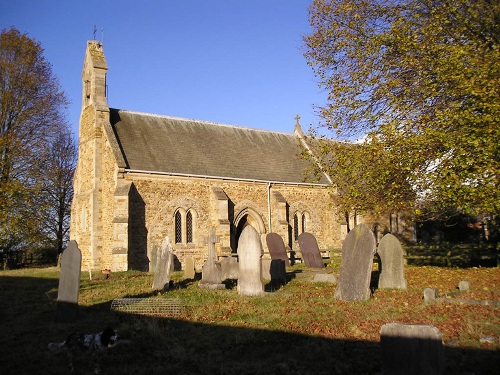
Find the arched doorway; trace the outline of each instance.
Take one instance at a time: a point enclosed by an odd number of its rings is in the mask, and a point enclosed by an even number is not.
[[[261,235],[265,233],[265,228],[264,223],[261,217],[253,210],[249,208],[246,208],[237,215],[234,220],[235,233],[233,233],[235,247],[232,250],[232,252],[236,252],[239,238],[243,230],[247,225],[251,225]]]

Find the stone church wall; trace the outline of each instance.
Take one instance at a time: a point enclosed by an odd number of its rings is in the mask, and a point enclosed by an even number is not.
[[[131,193],[129,232],[130,243],[129,254],[138,254],[147,252],[147,259],[151,258],[167,235],[170,239],[177,256],[182,264],[187,256],[193,257],[198,268],[202,266],[208,252],[208,247],[205,240],[210,228],[214,227],[220,242],[215,245],[218,256],[226,256],[236,252],[238,223],[245,215],[252,217],[252,225],[261,233],[263,247],[266,252],[265,234],[269,233],[268,206],[268,197],[271,204],[271,229],[283,237],[286,245],[296,250],[298,246],[289,236],[293,236],[293,213],[298,212],[307,214],[308,221],[306,230],[314,234],[323,250],[328,250],[340,247],[340,225],[332,225],[335,211],[326,204],[330,190],[323,187],[313,187],[297,185],[273,185],[269,187],[266,183],[190,178],[179,178],[167,176],[140,175],[130,173],[125,177],[133,183],[134,188]],[[190,211],[194,214],[193,242],[175,243],[175,213],[180,210],[184,213]],[[213,189],[221,189],[227,197],[227,212],[221,214]],[[275,191],[285,200],[276,199]],[[143,240],[147,241],[146,247]]]

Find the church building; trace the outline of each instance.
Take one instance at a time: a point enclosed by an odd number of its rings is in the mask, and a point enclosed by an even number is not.
[[[113,271],[138,270],[150,271],[152,256],[160,246],[165,237],[169,237],[176,256],[182,264],[187,257],[194,257],[197,268],[201,268],[208,254],[208,247],[205,241],[212,227],[219,240],[215,247],[218,258],[235,255],[239,236],[245,225],[251,225],[260,233],[265,257],[267,251],[265,237],[270,231],[279,234],[290,252],[298,252],[297,236],[305,231],[315,235],[321,250],[327,251],[341,248],[343,226],[331,202],[334,191],[327,175],[314,182],[308,182],[306,172],[309,163],[299,155],[308,144],[297,120],[293,134],[246,128],[190,119],[140,113],[108,107],[106,95],[106,80],[107,66],[102,44],[96,41],[88,41],[82,75],[83,93],[79,132],[79,157],[74,179],[74,196],[71,215],[71,239],[76,240],[82,253],[82,269],[109,269]]]

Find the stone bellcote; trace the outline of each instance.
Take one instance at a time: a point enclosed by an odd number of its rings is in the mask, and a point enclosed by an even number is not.
[[[87,46],[82,74],[82,110],[92,104],[95,106],[96,110],[100,110],[109,111],[106,95],[106,75],[108,67],[104,54],[103,47],[101,43],[95,40],[87,41]]]

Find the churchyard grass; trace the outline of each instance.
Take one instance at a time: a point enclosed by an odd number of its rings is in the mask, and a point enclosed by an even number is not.
[[[445,345],[445,374],[491,374],[500,361],[500,307],[447,302],[426,305],[423,300],[423,289],[427,287],[439,288],[441,294],[455,291],[460,280],[470,280],[472,290],[465,293],[462,299],[500,301],[500,268],[459,268],[405,266],[408,290],[375,290],[372,298],[363,302],[347,302],[334,299],[334,284],[307,282],[305,268],[301,264],[286,269],[289,279],[286,285],[258,297],[239,296],[235,288],[223,290],[206,290],[198,287],[198,280],[183,280],[183,272],[173,272],[175,287],[167,292],[152,292],[152,274],[132,271],[112,274],[109,278],[97,272],[90,281],[88,272],[82,272],[79,299],[79,317],[75,323],[55,323],[54,318],[59,272],[58,268],[26,269],[0,272],[0,349],[0,372],[7,374],[67,374],[67,364],[64,358],[49,354],[46,349],[49,342],[61,341],[72,331],[97,332],[109,325],[117,329],[127,341],[106,353],[102,359],[103,373],[114,374],[380,374],[380,328],[387,322],[431,324],[441,331]],[[119,314],[110,310],[112,300],[125,297],[178,298],[185,307],[185,313],[174,318]],[[334,258],[326,269],[339,273],[340,259]],[[81,373],[89,373],[85,361],[80,359]]]

